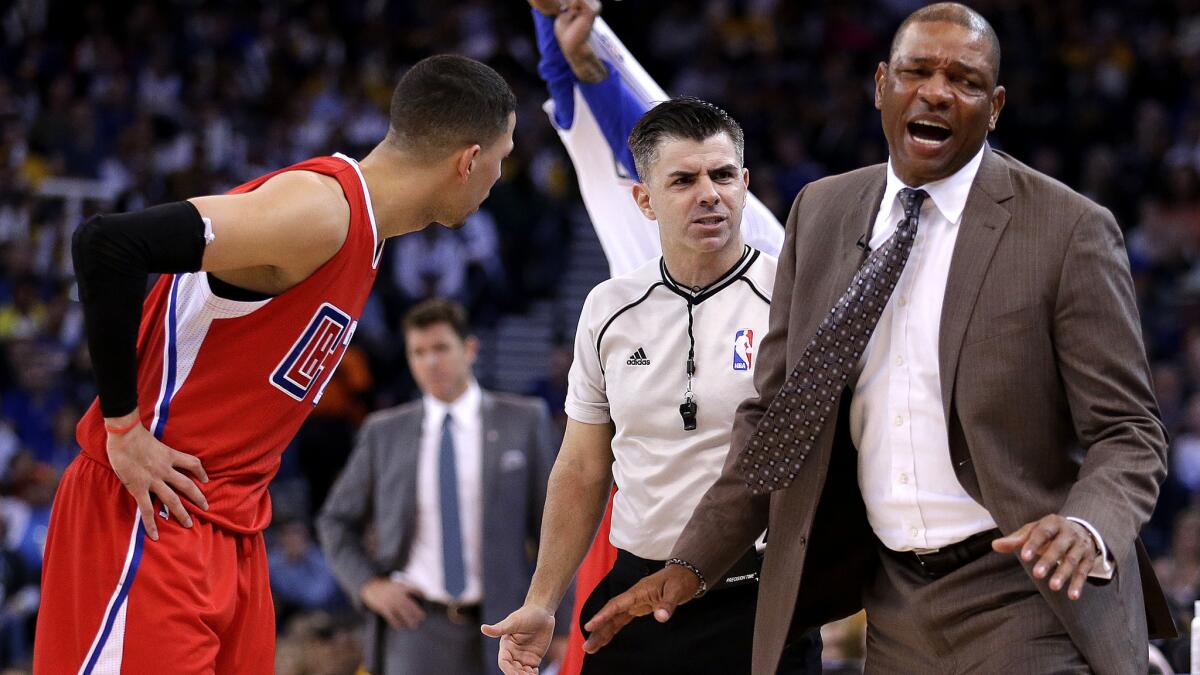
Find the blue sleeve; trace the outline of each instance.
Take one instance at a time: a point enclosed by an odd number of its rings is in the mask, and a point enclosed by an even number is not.
[[[555,106],[554,122],[561,129],[569,129],[573,123],[574,111],[574,87],[577,81],[558,44],[554,32],[554,18],[546,16],[531,8],[535,25],[536,39],[541,58],[538,65],[538,73],[545,82]]]
[[[580,83],[580,90],[598,124],[614,155],[631,177],[638,177],[631,152],[628,146],[628,137],[634,126],[650,106],[639,99],[625,84],[611,63],[605,62],[609,75],[605,80],[594,84]]]
[[[580,83],[571,70],[555,38],[553,27],[554,19],[531,9],[534,18],[537,42],[541,57],[538,67],[539,74],[546,83],[555,107],[554,123],[561,129],[569,129],[574,122],[574,89],[577,84],[616,158],[631,176],[637,176],[632,156],[627,144],[628,135],[640,117],[649,109],[649,105],[639,100],[625,84],[611,63],[605,62],[609,75],[605,80],[594,84]]]

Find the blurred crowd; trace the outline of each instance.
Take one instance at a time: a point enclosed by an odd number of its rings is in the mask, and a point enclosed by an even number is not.
[[[333,581],[313,541],[310,523],[366,412],[409,399],[414,391],[404,366],[398,319],[415,301],[434,295],[459,299],[484,328],[558,292],[579,203],[569,162],[544,114],[528,7],[522,0],[346,0],[336,3],[172,0],[74,3],[22,0],[0,10],[0,396],[0,667],[27,665],[45,529],[57,477],[77,451],[73,425],[94,395],[69,257],[70,234],[80,220],[97,211],[126,210],[222,190],[309,156],[341,152],[361,158],[386,132],[390,90],[402,68],[431,53],[453,51],[488,61],[510,80],[520,102],[515,150],[487,204],[459,231],[436,228],[391,243],[357,340],[324,400],[289,452],[276,490],[277,518],[269,534],[273,580],[279,606],[280,673],[350,673],[357,662],[352,610]],[[1200,593],[1200,152],[1200,0],[978,1],[970,3],[994,23],[1004,48],[1000,75],[1009,99],[991,143],[1112,209],[1125,231],[1162,415],[1171,433],[1171,471],[1156,515],[1143,534],[1183,628]],[[652,75],[671,93],[701,96],[724,106],[745,126],[752,189],[782,220],[794,194],[810,180],[886,159],[886,147],[872,103],[872,75],[900,18],[923,3],[910,0],[831,0],[800,3],[771,0],[609,0],[603,15]],[[1187,664],[1182,640],[1163,649],[1178,667]],[[561,406],[561,383],[538,384],[552,405]]]

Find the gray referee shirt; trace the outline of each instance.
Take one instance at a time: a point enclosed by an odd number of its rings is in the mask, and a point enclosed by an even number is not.
[[[728,453],[735,410],[744,399],[754,395],[753,370],[757,364],[757,349],[768,328],[770,295],[774,282],[777,259],[747,246],[737,264],[706,288],[685,288],[671,279],[660,257],[630,273],[601,283],[588,295],[579,322],[565,408],[568,417],[589,424],[615,423],[613,474],[618,490],[614,503],[610,540],[613,545],[643,558],[665,560],[705,491],[716,481]],[[690,348],[694,349],[695,370],[691,386],[697,409],[697,429],[686,431],[679,409],[688,387],[687,362]],[[689,340],[689,306],[692,336]]]

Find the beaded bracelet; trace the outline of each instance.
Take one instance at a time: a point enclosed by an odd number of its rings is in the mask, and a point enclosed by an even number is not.
[[[666,561],[665,565],[677,565],[683,567],[696,575],[699,581],[699,586],[693,598],[697,598],[703,595],[707,590],[707,583],[701,571],[693,564],[685,560],[678,558],[673,558]]]

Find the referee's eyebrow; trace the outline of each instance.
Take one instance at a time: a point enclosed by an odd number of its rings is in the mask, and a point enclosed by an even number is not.
[[[711,177],[724,173],[735,173],[740,169],[735,163],[727,163],[725,164],[708,170],[707,174]],[[678,170],[668,174],[668,179],[683,178],[688,178],[697,176],[701,172],[691,172],[682,170]]]

